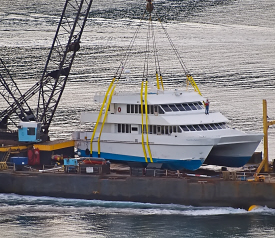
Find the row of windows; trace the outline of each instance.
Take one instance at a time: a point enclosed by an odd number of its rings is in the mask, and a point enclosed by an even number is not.
[[[176,112],[179,111],[183,111],[198,110],[203,109],[202,103],[200,102],[195,102],[193,103],[188,103],[178,104],[164,105],[160,105],[166,113],[167,112],[176,111]]]
[[[127,104],[127,113],[134,113],[138,114],[139,113],[140,115],[141,111],[141,105],[133,104]],[[159,112],[159,106],[155,105],[147,105],[147,113],[150,114],[155,114],[153,113],[157,112],[163,114],[164,114],[163,110],[162,112],[163,113]],[[145,105],[143,105],[143,112],[145,115]]]
[[[224,124],[226,123],[211,123],[213,124],[208,124],[192,125],[184,125],[180,126],[183,131],[201,131],[212,130],[225,129],[228,127]]]
[[[148,114],[152,114],[156,113],[163,114],[166,112],[172,112],[183,111],[198,110],[203,109],[203,104],[200,102],[196,102],[192,103],[188,103],[176,104],[172,104],[152,105],[147,105],[147,112]],[[127,113],[141,113],[141,105],[127,104]],[[143,113],[145,113],[145,105],[143,105]]]
[[[148,125],[148,133],[151,134],[168,134],[166,135],[173,133],[180,133],[183,131],[200,131],[213,130],[226,129],[227,127],[225,123],[214,123],[210,124],[191,125],[171,126],[166,126],[152,125]],[[129,124],[117,124],[117,132],[120,133],[130,133],[133,131],[137,132],[138,131],[139,131],[137,126],[132,126]],[[143,133],[146,133],[146,125],[144,125],[143,129]]]

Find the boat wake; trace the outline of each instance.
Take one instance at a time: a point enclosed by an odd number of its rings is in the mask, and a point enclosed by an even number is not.
[[[112,201],[91,200],[77,199],[71,199],[48,197],[43,197],[25,196],[13,194],[0,194],[0,214],[5,214],[8,210],[9,214],[34,212],[37,213],[43,212],[48,213],[73,213],[86,214],[84,213],[111,215],[139,215],[143,216],[150,215],[169,215],[192,216],[207,216],[226,215],[237,214],[241,215],[256,214],[275,215],[275,210],[267,207],[260,207],[249,212],[244,209],[228,207],[197,207],[172,204],[158,204],[134,202]]]

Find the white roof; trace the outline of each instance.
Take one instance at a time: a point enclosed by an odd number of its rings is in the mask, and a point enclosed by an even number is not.
[[[205,99],[196,92],[172,90],[168,91],[159,91],[155,93],[148,92],[147,99],[147,103],[153,105],[167,104],[171,104],[194,102],[202,101]],[[140,93],[136,93],[132,92],[130,93],[126,93],[114,94],[112,98],[112,102],[110,103],[129,104],[140,104]],[[102,103],[105,95],[101,94],[102,95],[95,95],[94,100],[97,102]]]
[[[37,128],[37,125],[40,124],[40,123],[32,121],[27,122],[23,121],[20,121],[18,124],[19,126],[24,127],[30,127]]]

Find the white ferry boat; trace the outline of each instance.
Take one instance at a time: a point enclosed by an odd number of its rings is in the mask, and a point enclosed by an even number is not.
[[[133,162],[137,162],[145,164],[152,163],[161,163],[164,168],[180,170],[181,169],[196,170],[205,162],[211,164],[238,167],[247,163],[263,137],[263,133],[248,134],[228,127],[226,118],[220,112],[212,112],[205,114],[205,101],[192,77],[189,73],[176,48],[159,18],[154,24],[151,15],[153,8],[152,0],[147,0],[148,24],[148,30],[144,53],[143,73],[140,93],[128,93],[114,94],[116,85],[120,78],[128,62],[132,47],[139,32],[139,27],[136,31],[123,60],[105,95],[96,95],[94,101],[102,104],[100,112],[82,112],[80,120],[83,124],[87,122],[93,123],[93,131],[75,132],[73,135],[79,155],[90,157],[100,157],[110,160]],[[156,41],[159,37],[155,37],[155,26],[158,22],[167,38],[189,83],[194,87],[196,92],[172,90],[164,90]],[[150,69],[156,72],[156,89],[152,88],[148,92],[148,79],[154,82]],[[150,60],[149,52],[153,55],[154,60]],[[143,14],[142,23],[145,14]]]
[[[219,112],[211,112],[206,116],[203,102],[205,99],[196,92],[184,91],[155,90],[147,93],[147,117],[145,111],[145,104],[141,105],[141,98],[139,93],[128,93],[114,94],[111,99],[105,122],[103,116],[98,122],[98,126],[94,134],[91,147],[90,143],[93,133],[92,131],[75,132],[74,137],[77,149],[80,156],[87,156],[100,157],[111,160],[131,162],[154,163],[162,163],[164,168],[181,170],[179,169],[197,170],[207,159],[209,164],[222,165],[236,167],[242,166],[248,162],[263,137],[262,133],[248,134],[238,130],[229,128],[227,125],[228,120]],[[99,115],[99,112],[82,112],[80,120],[83,123],[96,123]],[[96,95],[93,100],[98,103],[104,103],[104,96]],[[141,113],[143,113],[143,120],[144,124],[142,127]]]

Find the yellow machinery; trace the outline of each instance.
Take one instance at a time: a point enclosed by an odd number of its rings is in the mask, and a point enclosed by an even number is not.
[[[265,99],[263,99],[263,123],[264,141],[264,157],[262,161],[256,171],[254,175],[254,179],[248,180],[249,181],[255,181],[264,182],[265,178],[263,175],[259,175],[260,171],[261,173],[262,168],[264,168],[264,172],[269,172],[268,155],[268,129],[271,125],[275,124],[275,121],[268,121],[267,110],[267,103]]]
[[[10,154],[10,149],[8,150],[7,151],[4,155],[0,162],[0,170],[4,170],[8,169],[7,162],[8,159]]]

